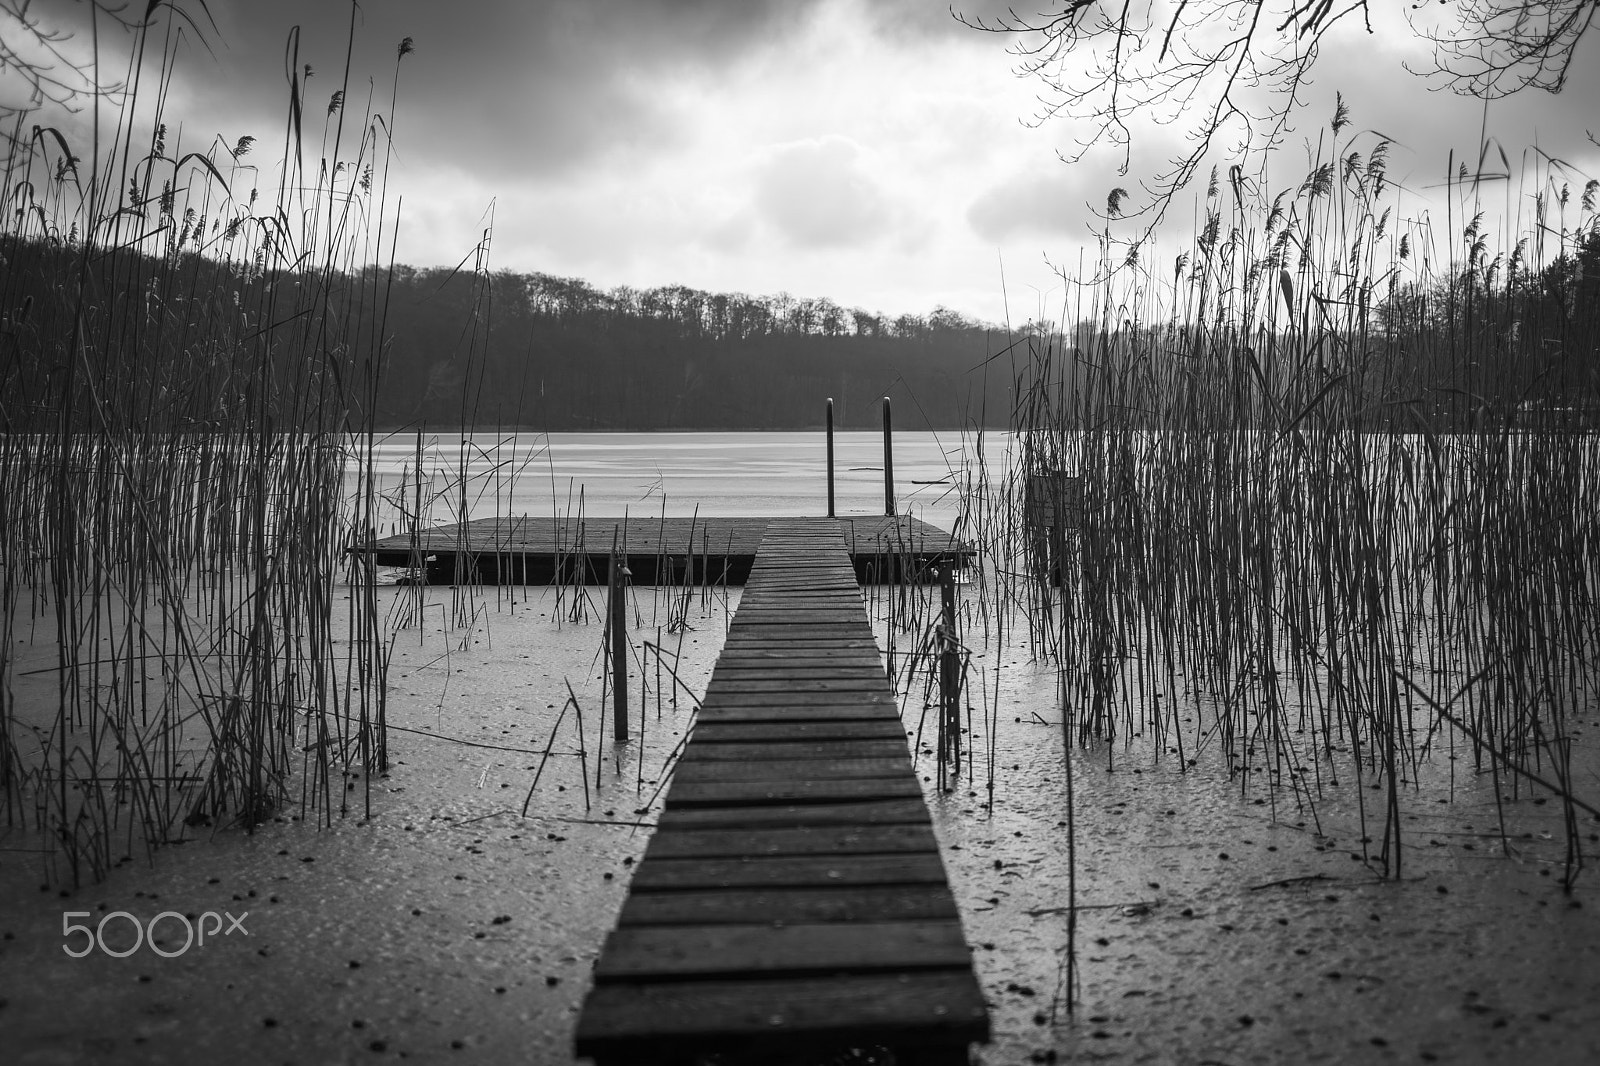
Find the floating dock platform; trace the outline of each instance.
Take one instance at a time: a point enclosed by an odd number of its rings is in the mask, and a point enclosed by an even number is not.
[[[746,583],[768,525],[785,519],[737,517],[653,518],[527,516],[487,518],[388,537],[351,550],[353,554],[369,556],[377,565],[408,568],[426,574],[429,583],[540,584],[563,583],[606,584],[613,545],[624,557],[633,585]],[[836,521],[858,582],[871,583],[924,580],[942,566],[969,566],[976,556],[973,548],[945,530],[904,515],[840,517]]]

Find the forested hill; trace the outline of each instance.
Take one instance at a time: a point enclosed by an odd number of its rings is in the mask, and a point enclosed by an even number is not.
[[[1428,285],[1398,285],[1368,311],[1330,323],[1332,301],[1319,296],[1317,328],[1271,335],[1224,321],[1122,323],[1109,335],[1085,321],[1074,328],[1072,358],[1048,362],[1066,339],[1054,334],[1038,367],[1035,340],[943,310],[892,319],[818,299],[703,292],[679,286],[601,291],[579,280],[477,269],[263,269],[265,251],[241,263],[194,254],[175,241],[164,257],[58,241],[0,240],[0,432],[92,428],[98,432],[207,430],[242,425],[324,431],[417,426],[539,430],[784,429],[818,427],[833,396],[840,428],[879,426],[880,396],[892,396],[898,429],[1010,426],[1017,376],[1049,378],[1048,395],[1077,396],[1092,378],[1118,386],[1141,375],[1173,373],[1169,389],[1178,399],[1218,396],[1192,410],[1121,411],[1153,424],[1262,424],[1317,405],[1378,429],[1424,414],[1440,426],[1478,424],[1492,412],[1542,412],[1592,425],[1600,376],[1600,230],[1592,230],[1546,268],[1497,276],[1476,268]]]
[[[164,256],[14,238],[0,243],[0,428],[56,427],[62,418],[85,427],[106,416],[108,397],[137,425],[197,428],[227,424],[253,409],[277,426],[470,426],[551,430],[774,429],[820,426],[830,396],[841,428],[878,426],[881,395],[894,398],[896,426],[908,429],[1007,424],[1013,369],[1005,332],[944,310],[892,319],[825,300],[704,292],[679,286],[601,291],[578,279],[467,269],[263,269],[264,256],[230,262],[192,253],[178,243]]]
[[[879,396],[893,397],[897,424],[910,428],[950,428],[982,420],[992,427],[1007,424],[1012,368],[1008,358],[986,362],[1009,343],[1005,332],[939,308],[929,315],[892,318],[818,299],[705,292],[680,286],[601,291],[580,280],[502,271],[490,277],[397,267],[388,310],[386,359],[377,412],[379,423],[514,425],[550,430],[769,429],[817,426],[824,419],[825,399],[833,396],[840,426],[862,428],[879,424]]]

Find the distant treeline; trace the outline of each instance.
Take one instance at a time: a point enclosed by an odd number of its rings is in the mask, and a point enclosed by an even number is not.
[[[893,319],[823,300],[703,292],[679,286],[603,292],[581,281],[540,274],[411,268],[289,272],[225,263],[183,251],[164,258],[113,250],[80,264],[81,250],[68,245],[13,240],[3,249],[6,304],[0,326],[0,414],[11,428],[55,425],[62,407],[70,404],[77,424],[92,426],[93,396],[113,392],[162,426],[222,424],[250,405],[275,404],[277,424],[303,427],[457,425],[553,430],[778,429],[820,425],[830,396],[841,428],[878,426],[881,395],[893,397],[898,427],[1005,426],[1014,368],[1003,358],[985,362],[1008,347],[1005,332],[945,310]]]
[[[827,397],[835,398],[837,424],[857,428],[879,425],[879,397],[892,396],[897,420],[908,428],[951,428],[979,421],[993,428],[1008,423],[1013,368],[1003,358],[984,365],[1010,343],[1006,332],[941,308],[928,315],[891,318],[824,300],[707,292],[681,286],[601,291],[578,279],[507,272],[487,276],[397,267],[392,282],[386,362],[377,420],[381,423],[515,424],[551,430],[774,429],[820,425]],[[488,333],[465,331],[462,324],[488,322]]]
[[[164,257],[123,250],[84,256],[78,246],[12,238],[1,249],[5,307],[0,308],[0,430],[59,426],[64,408],[72,426],[92,427],[97,397],[118,396],[118,410],[169,428],[228,424],[241,410],[269,411],[271,425],[317,429],[469,426],[551,430],[779,429],[817,426],[832,396],[839,427],[878,426],[880,396],[893,396],[897,428],[1011,425],[1016,367],[1039,343],[941,308],[926,316],[889,317],[819,299],[711,293],[680,286],[602,291],[582,281],[541,274],[413,268],[277,272],[177,251]],[[1438,429],[1478,417],[1484,408],[1591,406],[1600,389],[1600,229],[1539,272],[1475,268],[1432,285],[1361,294],[1366,312],[1302,291],[1298,295],[1299,342],[1268,346],[1247,322],[1084,321],[1055,342],[1120,367],[1119,351],[1187,366],[1195,390],[1237,387],[1237,367],[1259,360],[1259,375],[1304,375],[1309,396],[1335,375],[1350,398],[1349,416],[1375,428],[1395,425],[1398,405],[1420,409]],[[1241,392],[1224,409],[1233,421],[1254,422],[1263,412]],[[1067,391],[1089,359],[1061,364]],[[1130,330],[1143,334],[1139,343],[1106,342]]]

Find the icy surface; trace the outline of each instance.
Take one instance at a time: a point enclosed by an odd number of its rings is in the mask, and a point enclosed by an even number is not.
[[[664,646],[688,689],[702,693],[736,597],[693,600],[679,647],[665,599],[637,589],[631,742],[619,761],[602,723],[601,627],[547,590],[477,590],[470,599],[471,626],[451,625],[452,591],[431,588],[424,627],[398,633],[390,680],[391,770],[384,778],[348,781],[352,812],[323,827],[285,817],[250,836],[231,829],[124,863],[106,882],[65,894],[41,887],[34,856],[0,851],[0,1038],[7,1062],[331,1062],[381,1060],[565,1063],[588,976],[658,811],[662,766],[689,724],[688,701],[656,703],[656,660],[645,644]],[[1055,676],[1020,644],[987,649],[970,633],[987,698],[974,692],[974,769],[943,791],[929,754],[918,761],[981,981],[991,1003],[995,1040],[976,1057],[989,1065],[1042,1061],[1241,1063],[1418,1061],[1582,1063],[1600,1061],[1600,926],[1587,877],[1570,898],[1559,889],[1563,843],[1558,805],[1526,796],[1509,806],[1512,855],[1504,857],[1489,778],[1458,764],[1453,802],[1443,764],[1409,797],[1404,879],[1385,882],[1364,855],[1353,778],[1325,786],[1314,812],[1252,783],[1243,787],[1209,749],[1190,768],[1141,736],[1074,751],[1079,999],[1068,1011],[1061,979],[1068,939],[1067,788]],[[161,912],[242,914],[245,929],[165,959],[144,945],[125,958],[67,956],[63,912],[90,911],[89,924],[119,909],[147,922]],[[1584,781],[1597,786],[1591,723],[1577,739]],[[585,761],[571,710],[550,740],[570,685],[583,712]],[[915,736],[922,714],[920,684],[906,696],[906,727]],[[159,928],[169,954],[182,944],[182,926],[168,918]],[[109,947],[132,943],[127,921],[106,924]],[[523,818],[520,812],[548,743],[553,751]],[[996,768],[993,811],[986,808],[990,751]]]

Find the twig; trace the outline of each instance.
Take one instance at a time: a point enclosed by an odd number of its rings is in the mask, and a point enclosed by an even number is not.
[[[1285,878],[1250,886],[1251,892],[1273,887],[1280,887],[1304,884],[1320,881],[1339,880],[1339,878],[1325,874],[1313,874]]]

